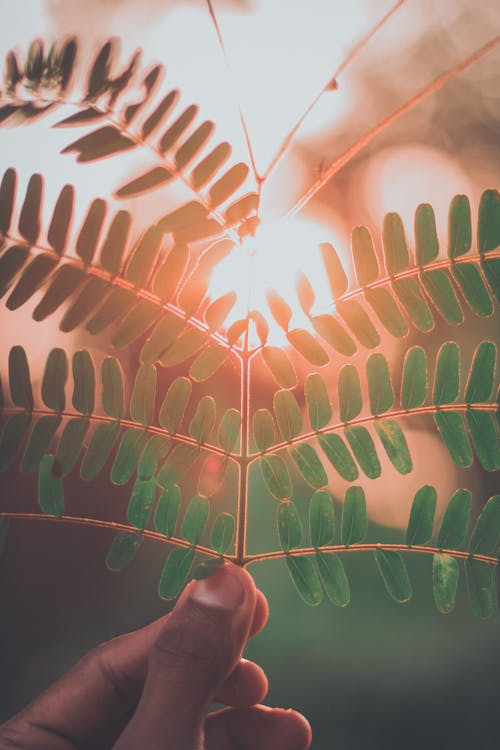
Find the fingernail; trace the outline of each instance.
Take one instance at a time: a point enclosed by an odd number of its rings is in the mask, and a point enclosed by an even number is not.
[[[214,573],[224,564],[224,560],[220,558],[208,560],[198,565],[195,569],[192,577],[196,580],[200,580],[205,579],[209,577]]]
[[[197,580],[191,588],[190,595],[193,600],[208,607],[213,607],[225,609],[230,611],[236,609],[243,601],[245,595],[245,591],[236,568],[228,565],[220,565],[210,576]]]

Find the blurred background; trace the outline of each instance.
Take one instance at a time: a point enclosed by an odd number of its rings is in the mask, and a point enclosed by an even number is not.
[[[351,606],[341,611],[326,602],[312,610],[303,605],[291,585],[283,560],[256,564],[250,569],[272,605],[268,627],[250,643],[247,655],[262,664],[270,678],[269,704],[300,709],[313,723],[313,750],[416,747],[490,750],[499,746],[500,627],[497,619],[483,623],[472,618],[461,583],[455,614],[446,618],[435,611],[431,591],[431,557],[407,556],[415,592],[411,603],[399,607],[388,598],[369,554],[345,555],[352,592]],[[36,35],[50,41],[61,35],[76,34],[89,57],[108,36],[120,36],[124,62],[136,47],[143,47],[143,64],[158,60],[166,64],[168,85],[182,90],[179,109],[195,101],[204,116],[216,122],[218,136],[230,140],[235,158],[250,159],[239,119],[239,107],[245,115],[257,171],[265,173],[284,138],[356,44],[393,6],[384,0],[308,0],[217,0],[214,4],[226,50],[224,57],[206,3],[201,0],[25,0],[1,11],[0,46],[2,57],[12,45],[24,51]],[[271,283],[287,298],[297,270],[305,267],[321,301],[324,277],[313,246],[320,240],[334,242],[352,279],[348,253],[350,227],[366,223],[377,237],[386,211],[399,211],[411,239],[414,210],[420,202],[432,203],[445,255],[448,204],[456,193],[469,195],[474,217],[482,190],[497,186],[500,151],[500,52],[493,51],[390,126],[336,175],[297,216],[301,228],[284,238],[288,273],[283,273],[283,246],[266,258],[261,291]],[[144,543],[131,567],[116,576],[103,567],[111,538],[109,531],[57,524],[12,522],[0,570],[0,721],[14,713],[100,641],[144,624],[169,609],[155,594],[166,547],[156,542]],[[500,7],[485,0],[407,0],[338,76],[338,88],[323,94],[264,186],[261,215],[271,223],[287,211],[326,167],[361,135],[441,73],[457,64],[500,32]],[[43,121],[1,132],[0,171],[15,165],[20,177],[19,196],[33,171],[45,174],[46,217],[66,181],[78,185],[75,227],[80,223],[89,201],[98,195],[107,199],[135,165],[119,158],[82,166],[58,151],[77,134],[52,129]],[[411,426],[410,444],[416,467],[411,482],[388,470],[369,487],[370,538],[399,542],[415,489],[428,482],[437,484],[440,507],[460,485],[474,490],[476,512],[498,488],[498,480],[475,467],[458,474],[424,422]],[[100,359],[108,342],[80,332],[62,334],[55,316],[34,327],[30,317],[35,301],[13,313],[0,310],[2,372],[11,346],[21,342],[27,349],[34,379],[40,379],[47,350],[57,345],[70,352],[86,346]],[[65,487],[71,514],[125,520],[130,487],[114,487],[105,478],[83,485],[74,471]],[[405,338],[405,345],[420,343],[435,352],[444,337],[459,339],[469,354],[482,338],[498,339],[498,315],[488,319],[467,318],[458,331],[441,322],[432,336]],[[36,510],[36,477],[20,475],[16,469],[0,476],[0,510],[27,511]],[[249,543],[276,545],[272,507],[256,474],[252,479]],[[137,231],[168,211],[174,194],[159,192],[144,200],[119,204],[133,213]],[[402,345],[384,339],[384,351],[399,372],[403,354]],[[215,278],[212,295],[221,294],[234,284],[234,269]],[[264,379],[254,397],[266,398],[270,392]],[[305,500],[306,488],[299,485],[297,501]],[[338,484],[331,489],[339,499],[344,488]]]

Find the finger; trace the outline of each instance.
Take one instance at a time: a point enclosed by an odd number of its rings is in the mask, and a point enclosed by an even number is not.
[[[136,712],[116,745],[116,750],[127,750],[141,746],[153,750],[157,748],[168,750],[201,746],[204,720],[208,708],[219,686],[234,669],[239,660],[253,620],[257,597],[253,580],[244,569],[227,564],[220,567],[208,578],[191,582],[185,590],[163,628],[150,654],[145,684]]]
[[[8,731],[24,737],[32,734],[34,726],[42,726],[49,730],[67,737],[77,745],[84,745],[97,737],[118,736],[136,706],[146,677],[148,655],[169,616],[167,615],[134,632],[120,636],[102,644],[91,651],[80,662],[12,720],[2,727],[2,732]],[[267,690],[267,681],[261,669],[253,664],[240,670],[238,665],[229,679],[233,679],[232,688],[222,684],[216,696],[218,702],[236,706],[247,706],[262,700]],[[254,635],[262,629],[268,617],[268,604],[262,592],[257,592],[256,606],[249,636]]]
[[[244,709],[224,709],[209,715],[205,723],[205,750],[253,750],[307,750],[310,746],[312,737],[310,725],[300,713],[291,710],[273,709],[263,706],[255,706]]]
[[[241,708],[252,706],[262,701],[267,693],[268,689],[268,680],[262,668],[253,662],[245,659],[241,659],[233,671],[223,682],[216,692],[215,699],[218,702],[229,706]]]

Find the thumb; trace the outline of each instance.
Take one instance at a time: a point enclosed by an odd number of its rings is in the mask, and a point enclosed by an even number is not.
[[[244,569],[230,564],[223,564],[209,577],[192,582],[187,586],[165,624],[151,651],[144,689],[136,711],[127,728],[115,746],[115,750],[126,750],[144,746],[151,750],[189,750],[202,747],[203,725],[206,713],[218,686],[236,666],[239,660],[251,626],[256,602],[256,591],[252,578]]]

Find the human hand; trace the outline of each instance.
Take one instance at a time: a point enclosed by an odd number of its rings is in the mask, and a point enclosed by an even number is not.
[[[85,656],[77,665],[24,710],[0,727],[0,750],[100,750],[106,748],[125,750],[304,750],[310,746],[311,734],[308,722],[299,713],[257,705],[267,693],[267,678],[258,664],[240,658],[247,639],[263,628],[268,614],[266,598],[256,589],[250,574],[235,565],[224,564],[207,578],[191,582],[185,589],[171,613],[142,629],[102,644]],[[211,701],[227,704],[228,708],[207,714]]]

